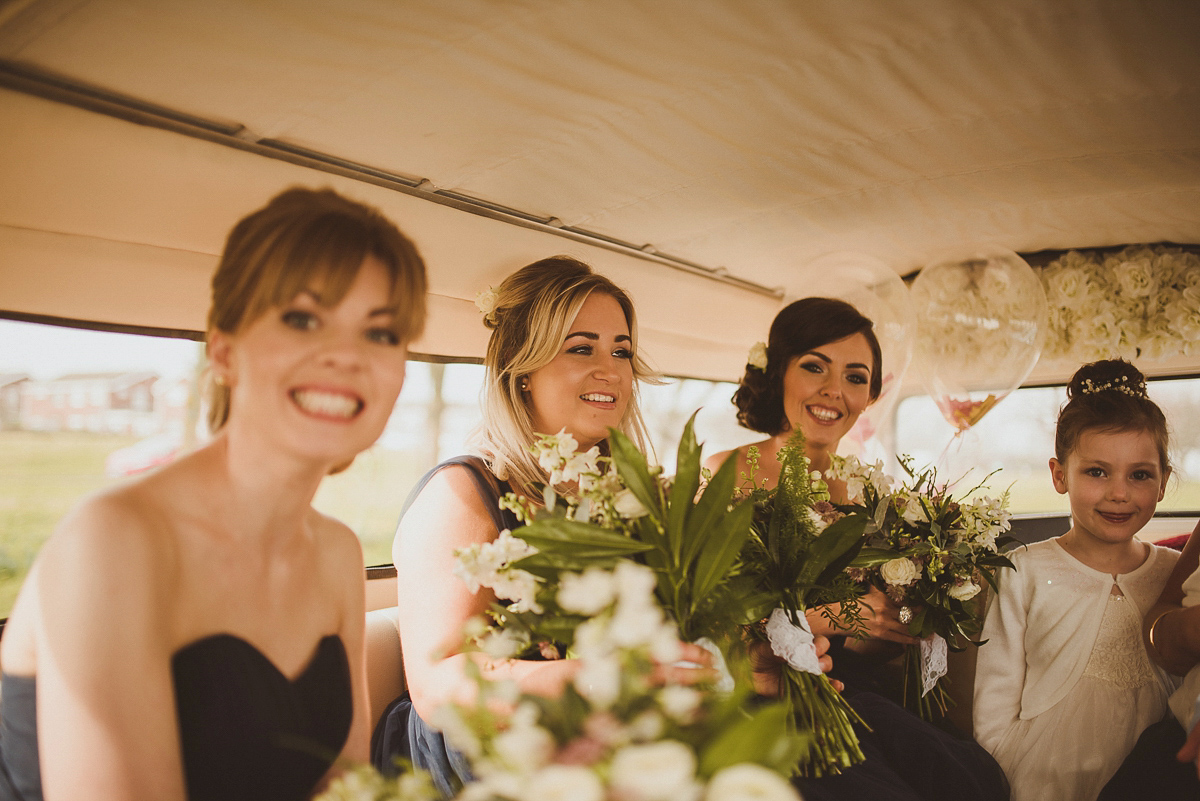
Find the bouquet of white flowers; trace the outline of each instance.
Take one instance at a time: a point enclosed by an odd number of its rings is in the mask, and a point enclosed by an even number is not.
[[[947,650],[962,651],[981,632],[983,609],[977,598],[985,581],[995,587],[994,571],[1012,564],[999,550],[1012,539],[1005,534],[1010,528],[1007,491],[999,498],[975,496],[982,484],[955,500],[948,486],[938,483],[935,469],[915,472],[908,457],[900,459],[911,481],[900,486],[876,464],[864,464],[855,457],[835,457],[827,476],[846,482],[849,505],[841,508],[866,518],[865,545],[847,571],[852,579],[879,587],[901,606],[901,620],[921,642],[905,650],[904,705],[930,721],[935,706],[944,715],[950,700],[942,683],[947,667]]]
[[[470,620],[463,637],[490,658],[574,658],[580,667],[558,699],[519,694],[513,682],[488,682],[473,661],[467,665],[480,689],[474,703],[443,706],[431,721],[468,760],[476,778],[459,792],[457,801],[733,801],[753,799],[799,801],[788,779],[806,747],[807,736],[789,725],[789,708],[781,703],[751,703],[747,662],[735,659],[730,666],[743,681],[721,680],[720,686],[663,683],[661,667],[680,660],[681,641],[707,637],[729,644],[741,642],[741,627],[762,615],[762,599],[734,568],[748,534],[753,505],[733,503],[733,461],[720,470],[700,498],[700,452],[689,422],[680,445],[676,480],[666,481],[623,435],[611,433],[612,457],[601,457],[597,448],[581,454],[569,434],[544,437],[534,447],[551,481],[541,489],[541,507],[513,494],[502,501],[528,525],[459,552],[456,573],[473,590],[490,588],[499,600],[485,618]],[[386,781],[369,769],[359,769],[334,783],[322,801],[417,801],[435,797],[421,772]],[[717,664],[724,666],[723,653],[709,640]],[[564,483],[575,484],[572,492],[554,490]]]
[[[557,592],[563,607],[576,610],[585,618],[576,628],[569,651],[581,663],[573,681],[557,699],[518,693],[515,683],[487,681],[473,662],[467,663],[479,688],[475,702],[441,707],[431,721],[469,762],[475,777],[456,795],[456,801],[719,801],[800,801],[788,778],[803,746],[803,738],[789,731],[786,706],[771,703],[746,710],[747,691],[719,694],[710,687],[655,681],[656,666],[680,659],[678,630],[655,599],[655,575],[651,569],[624,559],[611,570],[591,566],[584,574],[565,574]],[[369,768],[361,768],[338,778],[318,801],[432,801],[438,797],[423,772],[403,772],[398,779],[385,779]],[[503,632],[476,618],[468,627],[468,639],[503,637]],[[497,573],[505,572],[503,552],[510,544],[475,554],[485,562],[496,556]]]
[[[475,704],[445,706],[433,720],[454,747],[466,755],[477,778],[463,789],[458,801],[674,801],[678,799],[799,799],[787,778],[798,757],[804,739],[789,732],[786,707],[776,703],[746,709],[747,691],[719,694],[710,686],[693,686],[655,681],[657,666],[680,659],[679,630],[657,601],[655,571],[625,558],[609,569],[592,566],[582,573],[563,573],[558,583],[556,605],[581,616],[567,652],[580,663],[577,674],[558,699],[516,694],[513,683],[489,683],[475,674],[481,688]],[[501,633],[478,621],[485,642]]]

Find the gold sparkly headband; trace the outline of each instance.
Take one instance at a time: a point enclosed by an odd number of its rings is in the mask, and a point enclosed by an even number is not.
[[[1088,379],[1084,379],[1081,386],[1081,394],[1094,394],[1105,391],[1117,391],[1132,397],[1146,399],[1147,395],[1144,383],[1139,382],[1139,386],[1130,386],[1129,377],[1124,374],[1114,379],[1098,383]]]

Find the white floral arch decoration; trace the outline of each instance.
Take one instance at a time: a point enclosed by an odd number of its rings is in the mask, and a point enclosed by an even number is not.
[[[1128,246],[1119,250],[1072,250],[1048,263],[1039,272],[1048,300],[1048,330],[1043,351],[1043,358],[1088,362],[1115,357],[1153,361],[1200,354],[1200,257],[1195,248],[1156,244]]]

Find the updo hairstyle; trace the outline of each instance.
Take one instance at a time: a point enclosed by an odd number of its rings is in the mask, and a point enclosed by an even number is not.
[[[748,364],[732,401],[738,408],[737,419],[743,427],[772,436],[782,433],[788,426],[783,407],[783,377],[793,358],[830,343],[861,333],[866,338],[873,357],[869,388],[871,402],[878,398],[882,384],[881,370],[882,358],[879,342],[873,330],[873,323],[850,304],[833,298],[811,297],[793,302],[779,312],[771,325],[767,347],[767,364],[764,371]]]
[[[589,265],[568,256],[555,256],[529,264],[506,278],[497,289],[494,309],[484,317],[484,324],[492,330],[487,347],[483,423],[476,437],[485,461],[496,476],[519,487],[546,479],[529,449],[536,435],[557,432],[534,432],[527,391],[522,391],[523,378],[550,363],[556,357],[579,311],[593,291],[609,295],[620,305],[630,331],[633,381],[632,393],[620,427],[643,451],[647,440],[639,406],[639,381],[657,381],[655,374],[639,355],[636,318],[631,298],[609,279],[594,272]]]
[[[426,277],[424,264],[413,243],[376,209],[344,197],[329,189],[316,190],[296,187],[283,191],[262,208],[239,221],[229,235],[212,281],[212,303],[208,318],[208,329],[236,335],[269,310],[287,305],[303,290],[319,288],[321,306],[335,308],[350,289],[366,257],[373,256],[386,268],[391,280],[389,306],[396,310],[392,329],[402,343],[410,342],[422,333],[426,312]],[[208,424],[214,434],[227,422],[230,410],[230,389],[210,379]]]
[[[1144,375],[1130,363],[1122,359],[1112,359],[1086,364],[1077,370],[1067,388],[1067,401],[1060,411],[1055,433],[1055,456],[1063,465],[1077,446],[1082,433],[1092,430],[1116,432],[1145,431],[1153,435],[1159,455],[1160,467],[1164,475],[1170,466],[1168,457],[1169,433],[1165,415],[1156,403],[1149,399]]]

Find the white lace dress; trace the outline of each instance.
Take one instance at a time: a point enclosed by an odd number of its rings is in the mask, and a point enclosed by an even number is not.
[[[1111,594],[1107,602],[1097,639],[1083,674],[1068,695],[1050,709],[1032,719],[1018,720],[1003,738],[993,754],[1009,775],[1013,800],[1093,801],[1134,745],[1143,729],[1163,718],[1167,695],[1141,644],[1141,615],[1136,605],[1123,595]]]

